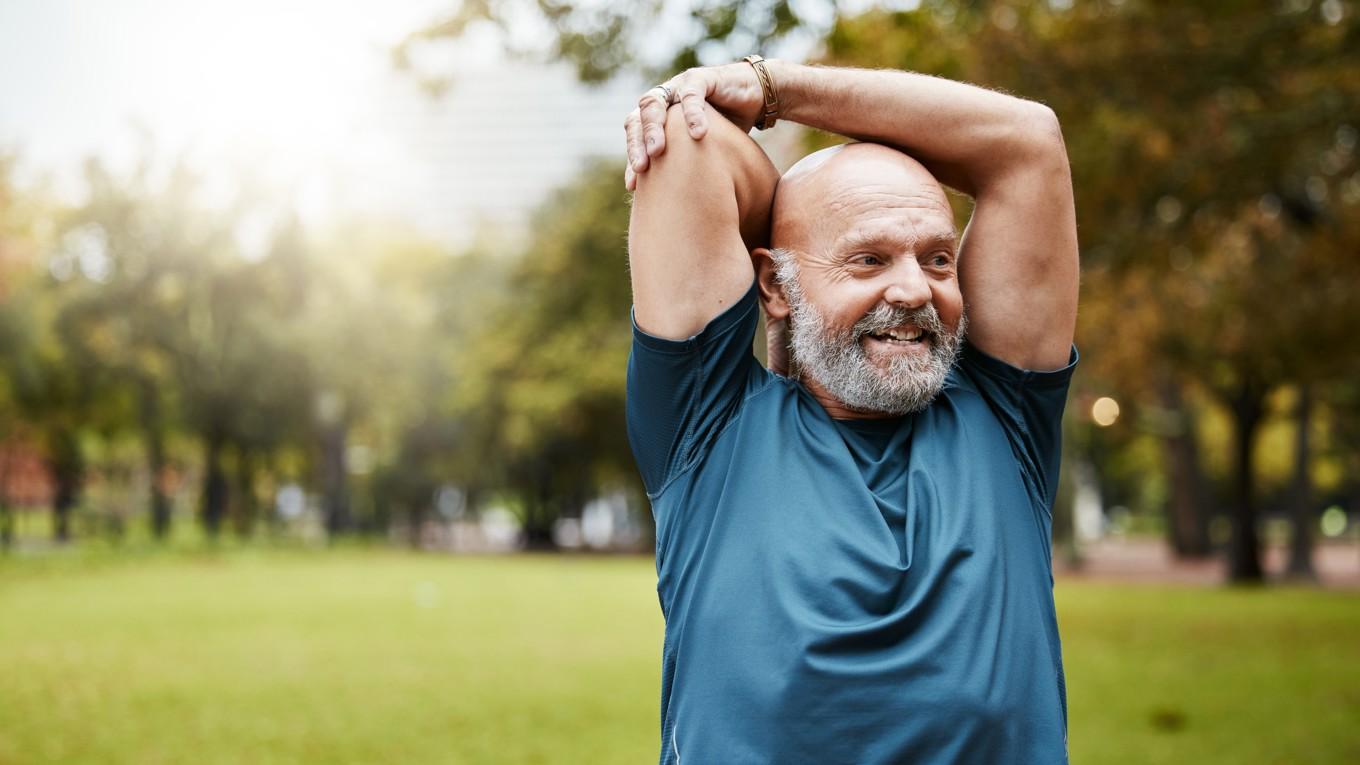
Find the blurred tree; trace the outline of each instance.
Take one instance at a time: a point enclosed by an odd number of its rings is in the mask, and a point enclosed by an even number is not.
[[[0,154],[0,359],[12,359],[24,342],[16,316],[8,309],[10,296],[15,288],[15,281],[26,276],[27,262],[33,257],[29,216],[21,213],[10,178],[15,158],[6,154]],[[0,551],[7,551],[14,541],[16,523],[9,490],[12,473],[12,451],[19,427],[17,403],[13,398],[9,376],[9,365],[0,360]]]
[[[446,250],[387,225],[355,224],[341,227],[307,249],[306,271],[312,276],[299,314],[294,319],[309,368],[318,385],[311,404],[323,505],[328,533],[338,535],[354,531],[359,525],[351,483],[353,475],[370,469],[349,459],[353,447],[368,455],[381,445],[400,455],[393,462],[380,467],[378,481],[394,494],[377,496],[379,506],[408,497],[407,480],[391,481],[394,473],[424,472],[415,468],[429,464],[425,457],[405,450],[423,440],[412,436],[411,431],[427,432],[447,383],[437,366],[438,347],[459,341],[457,334],[439,335],[435,321],[443,303],[465,300],[473,286],[452,285],[446,292],[435,289],[450,260]]]
[[[1066,5],[1020,0],[969,4],[934,2],[908,13],[875,13],[839,22],[827,39],[827,62],[922,69],[1021,93],[1052,105],[1063,121],[1074,172],[1086,274],[1081,336],[1106,338],[1117,327],[1120,341],[1087,348],[1095,371],[1143,393],[1170,413],[1166,436],[1174,493],[1171,529],[1186,549],[1202,549],[1204,523],[1185,509],[1203,502],[1205,493],[1193,459],[1194,433],[1178,387],[1197,385],[1225,405],[1236,423],[1233,534],[1229,552],[1231,578],[1241,582],[1261,579],[1253,451],[1269,393],[1283,385],[1337,379],[1355,368],[1355,354],[1336,354],[1360,328],[1353,290],[1338,286],[1357,283],[1355,206],[1360,203],[1351,120],[1360,115],[1360,27],[1352,14],[1288,2],[1265,14],[1256,3],[1125,2]]]
[[[7,549],[13,544],[17,525],[9,489],[15,462],[30,445],[25,419],[32,412],[33,384],[38,326],[30,312],[40,280],[38,276],[44,248],[50,245],[50,233],[42,226],[51,214],[51,207],[39,192],[21,194],[16,191],[12,178],[17,159],[14,155],[0,154],[0,548]]]
[[[99,291],[108,273],[107,240],[99,229],[66,229],[62,223],[72,212],[44,202],[42,191],[19,195],[11,186],[9,162],[0,170],[5,197],[3,229],[0,234],[4,249],[4,299],[0,303],[0,342],[5,346],[0,371],[6,383],[7,401],[16,420],[22,420],[33,434],[54,485],[52,504],[54,537],[63,542],[72,537],[71,516],[78,504],[87,469],[85,437],[95,431],[107,435],[121,428],[131,411],[115,377],[80,333],[82,307]],[[13,435],[16,429],[8,424],[0,435]]]
[[[1360,524],[1360,374],[1332,384],[1327,398],[1329,402],[1329,440],[1337,458],[1341,480],[1340,485],[1333,495],[1350,508],[1350,525]]]
[[[302,357],[289,347],[279,322],[291,307],[277,285],[291,283],[275,277],[285,254],[269,253],[257,262],[242,257],[235,233],[249,200],[238,200],[234,208],[213,211],[200,203],[201,180],[183,164],[173,166],[164,185],[154,183],[150,150],[130,175],[114,175],[95,159],[86,165],[87,200],[61,223],[68,254],[96,286],[67,300],[60,325],[69,346],[78,349],[136,411],[129,419],[141,433],[148,466],[152,528],[158,538],[169,531],[170,507],[164,486],[167,463],[166,437],[174,422],[181,422],[199,434],[203,444],[204,485],[201,497],[205,529],[214,536],[229,512],[228,450],[233,449],[241,489],[248,487],[256,453],[277,446],[300,427],[296,412],[306,411],[307,379]],[[243,490],[237,498],[238,530],[247,530],[253,513],[253,492]],[[110,411],[107,399],[98,411]]]
[[[1314,397],[1311,384],[1305,383],[1298,386],[1294,415],[1295,421],[1294,470],[1290,486],[1289,507],[1292,532],[1287,570],[1289,576],[1310,581],[1316,577],[1312,559],[1313,527],[1318,515],[1312,505],[1313,491],[1311,476],[1313,447],[1312,428]]]
[[[202,466],[201,515],[206,531],[215,536],[228,521],[238,534],[249,536],[261,511],[260,495],[280,469],[292,480],[320,486],[327,529],[338,535],[355,528],[350,484],[386,454],[381,448],[406,427],[417,433],[448,392],[439,350],[462,337],[436,325],[444,302],[464,300],[488,284],[449,284],[443,293],[432,288],[430,274],[445,274],[449,259],[442,249],[411,237],[389,223],[349,223],[320,237],[308,236],[294,217],[248,176],[233,178],[236,193],[207,200],[203,179],[181,162],[162,166],[148,144],[132,171],[116,174],[96,160],[85,165],[86,195],[79,205],[46,217],[42,237],[28,197],[0,208],[0,273],[5,294],[0,309],[0,437],[8,444],[21,425],[37,435],[57,483],[56,529],[64,535],[86,465],[86,434],[140,433],[148,467],[152,529],[161,537],[170,529],[169,475],[173,435],[186,432],[198,440]],[[110,481],[128,483],[141,473],[110,463]],[[3,165],[0,190],[9,195],[7,165]],[[0,528],[9,528],[7,512],[0,512]]]
[[[68,298],[62,323],[66,340],[108,376],[114,389],[134,402],[136,427],[141,433],[148,466],[152,528],[156,537],[164,537],[170,525],[170,504],[162,485],[167,466],[166,435],[167,378],[170,364],[165,333],[175,330],[166,307],[175,291],[166,289],[168,257],[178,255],[183,243],[176,239],[185,226],[181,210],[161,210],[144,186],[149,169],[144,161],[129,180],[114,178],[100,162],[91,159],[84,168],[89,195],[80,207],[70,210],[60,223],[67,251],[58,256],[83,267],[96,277],[94,287]],[[63,262],[62,270],[74,267],[71,262]]]
[[[598,162],[554,196],[536,213],[531,243],[510,269],[501,301],[482,314],[477,331],[457,353],[453,402],[458,423],[461,464],[492,475],[518,498],[527,544],[537,547],[551,546],[553,524],[559,517],[575,515],[602,487],[625,486],[636,489],[636,478],[623,422],[624,402],[623,379],[631,338],[625,240],[628,213],[618,163]]]
[[[389,261],[388,285],[404,294],[413,333],[404,396],[410,401],[397,438],[396,457],[380,468],[372,486],[377,511],[384,520],[404,523],[412,546],[421,544],[420,531],[428,519],[438,491],[445,484],[454,484],[466,494],[462,510],[476,514],[481,496],[503,488],[501,455],[492,448],[499,425],[490,414],[493,388],[484,388],[487,361],[471,348],[493,333],[495,314],[509,299],[507,278],[516,258],[500,254],[505,245],[484,240],[457,257],[447,257],[423,247]]]
[[[3,309],[8,346],[4,359],[9,398],[19,418],[32,428],[54,485],[52,504],[54,537],[61,543],[71,538],[71,516],[78,503],[87,465],[81,439],[87,428],[116,420],[122,412],[110,377],[80,345],[70,342],[69,315],[64,312],[74,295],[88,290],[88,286],[77,281],[80,277],[55,264],[47,279],[29,279],[28,288],[7,297]],[[59,264],[64,255],[57,253],[49,258]]]
[[[617,5],[553,0],[473,0],[410,34],[392,53],[397,68],[415,71],[435,93],[454,83],[453,74],[438,66],[422,66],[426,47],[453,43],[478,26],[494,28],[510,54],[520,58],[568,61],[584,82],[602,82],[622,70],[642,66],[652,77],[702,64],[732,61],[754,50],[765,50],[794,34],[820,36],[840,3],[830,0],[797,3],[786,0],[760,0],[739,3],[696,0],[680,3],[655,0]],[[666,41],[658,46],[657,31],[665,29]],[[545,36],[550,42],[546,49],[542,43]]]
[[[1360,311],[1355,310],[1357,224],[1356,125],[1360,107],[1360,22],[1341,2],[1216,3],[1133,0],[1073,4],[1035,0],[923,1],[916,10],[839,17],[840,3],[689,5],[692,22],[673,42],[670,69],[733,58],[799,31],[825,31],[811,19],[834,18],[824,43],[826,63],[914,69],[1017,92],[1050,104],[1063,120],[1073,167],[1087,276],[1081,336],[1106,338],[1118,326],[1119,342],[1090,346],[1087,366],[1158,404],[1172,488],[1169,510],[1173,544],[1187,554],[1206,549],[1205,481],[1198,467],[1193,413],[1185,407],[1187,385],[1208,392],[1230,412],[1236,427],[1230,569],[1234,581],[1260,580],[1254,450],[1268,394],[1281,386],[1338,379],[1355,372],[1355,353],[1336,353],[1356,332]],[[557,40],[549,55],[574,62],[585,80],[598,80],[654,51],[655,36],[643,34],[666,3],[613,12],[585,4],[488,2],[464,5],[459,13],[414,34],[396,53],[401,65],[421,43],[458,37],[479,20],[498,24],[537,13]]]

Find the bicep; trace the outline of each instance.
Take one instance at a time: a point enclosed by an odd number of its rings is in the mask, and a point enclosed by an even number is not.
[[[988,354],[1022,369],[1047,370],[1063,367],[1068,361],[1075,327],[1079,273],[1075,215],[1070,173],[1059,139],[1036,154],[1033,161],[1018,164],[977,191],[975,211],[965,233],[960,260],[961,287],[968,307],[969,342]]]
[[[777,175],[761,149],[746,135],[714,113],[710,133],[700,142],[690,138],[678,114],[667,120],[667,148],[638,179],[633,200],[629,232],[629,259],[636,321],[642,330],[662,338],[681,339],[694,335],[712,319],[738,300],[749,288],[755,275],[743,231],[749,232],[751,220],[766,216]]]

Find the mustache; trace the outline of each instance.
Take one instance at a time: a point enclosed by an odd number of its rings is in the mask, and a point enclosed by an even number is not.
[[[857,338],[867,334],[880,332],[911,323],[930,335],[941,335],[946,331],[937,311],[932,304],[927,303],[918,308],[913,309],[881,303],[861,318],[852,328],[853,337]]]

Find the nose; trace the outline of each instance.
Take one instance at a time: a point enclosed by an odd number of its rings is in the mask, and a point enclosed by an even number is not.
[[[888,274],[890,280],[884,289],[883,300],[890,305],[897,305],[912,309],[921,307],[930,301],[931,297],[930,285],[920,266],[914,258],[905,258],[900,260]]]

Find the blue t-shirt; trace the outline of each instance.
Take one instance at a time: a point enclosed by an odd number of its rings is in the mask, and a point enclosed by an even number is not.
[[[883,421],[835,421],[801,384],[766,371],[750,352],[759,309],[754,288],[688,341],[664,341],[635,328],[627,391],[628,433],[655,515],[658,592],[665,621],[661,709],[662,765],[977,763],[1065,763],[1066,698],[1052,590],[1050,531],[1060,452],[1060,420],[1074,363],[1054,372],[1025,372],[967,346],[939,397],[921,414]]]

